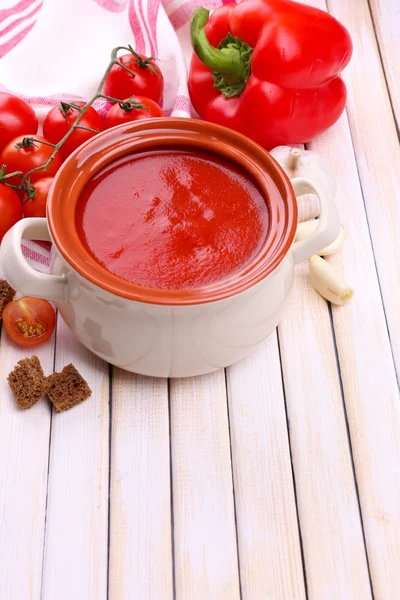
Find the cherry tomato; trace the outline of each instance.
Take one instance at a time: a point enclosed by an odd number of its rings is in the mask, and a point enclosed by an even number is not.
[[[53,181],[53,177],[46,177],[35,182],[34,187],[36,191],[34,198],[27,200],[27,194],[25,194],[22,200],[22,208],[24,217],[46,217],[47,198],[49,189]]]
[[[105,119],[105,128],[107,129],[126,122],[146,119],[150,118],[163,116],[163,113],[160,107],[151,99],[139,96],[134,96],[126,100],[113,105],[109,111]]]
[[[164,82],[162,74],[154,59],[133,53],[129,53],[120,57],[119,62],[127,67],[132,73],[132,74],[117,65],[113,65],[107,77],[103,88],[104,94],[120,100],[136,94],[152,99],[156,102],[160,102],[163,92],[164,86]]]
[[[22,218],[22,209],[20,200],[18,194],[12,189],[3,183],[0,183],[0,242],[7,231],[17,222]]]
[[[24,297],[19,300],[13,301],[6,305],[3,311],[3,321],[7,332],[14,341],[24,346],[35,346],[48,340],[51,336],[55,328],[56,322],[56,314],[51,304],[47,300],[29,297]]]
[[[75,108],[71,107],[66,103],[61,104],[52,108],[46,116],[43,125],[43,135],[50,141],[55,144],[61,140],[71,128],[79,115],[79,111]],[[97,133],[83,129],[76,129],[61,147],[59,151],[63,158],[67,158],[72,152],[86,141],[96,135]],[[78,125],[98,131],[103,131],[103,120],[94,108],[90,106],[85,113]],[[85,106],[85,102],[77,102],[73,104],[81,107]]]
[[[35,135],[38,129],[38,120],[32,107],[22,99],[6,93],[0,93],[0,152],[11,140],[20,135]]]
[[[53,151],[53,147],[42,142],[47,142],[46,138],[36,135],[32,138],[27,136],[20,136],[14,139],[6,145],[0,156],[0,163],[7,165],[7,173],[18,171],[25,173],[37,167],[44,165],[51,155]],[[58,152],[55,157],[46,170],[39,170],[34,172],[30,177],[31,184],[40,179],[47,176],[54,176],[62,164],[62,160]],[[20,176],[13,176],[6,181],[14,185],[19,185],[21,178]],[[19,148],[16,144],[22,144]],[[37,140],[31,142],[28,140]]]

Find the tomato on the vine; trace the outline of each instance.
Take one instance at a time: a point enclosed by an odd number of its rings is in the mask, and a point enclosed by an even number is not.
[[[109,111],[105,119],[105,129],[107,129],[127,122],[163,116],[163,112],[157,103],[150,99],[140,96],[132,96],[132,97],[113,105]]]
[[[49,189],[53,181],[53,177],[45,177],[35,182],[34,186],[34,196],[28,199],[28,195],[26,193],[22,200],[23,217],[46,217],[47,198]]]
[[[104,94],[120,100],[136,94],[149,98],[158,103],[162,97],[164,86],[164,81],[161,71],[152,57],[148,58],[142,55],[137,54],[133,51],[118,58],[119,62],[130,70],[130,72],[116,64],[113,65],[105,81],[103,88]]]
[[[6,165],[8,174],[15,171],[20,171],[24,174],[33,169],[44,165],[53,153],[53,147],[47,144],[48,140],[41,136],[37,135],[33,137],[25,136],[19,136],[7,144],[0,156],[0,163]],[[31,183],[47,176],[54,176],[62,164],[62,160],[58,152],[55,157],[45,171],[41,169],[31,174],[29,178]],[[14,176],[6,180],[13,185],[19,185],[21,181],[21,176]]]
[[[17,222],[22,218],[22,209],[20,200],[18,194],[11,188],[3,183],[0,183],[0,242],[7,231]]]
[[[7,332],[14,341],[24,346],[36,346],[48,340],[51,336],[55,328],[56,322],[56,314],[52,306],[47,300],[29,297],[24,297],[18,300],[15,300],[6,305],[3,311],[3,321]]]
[[[63,101],[60,105],[53,107],[46,116],[43,123],[43,133],[46,138],[53,143],[56,144],[64,137],[74,124],[79,114],[78,109]],[[103,130],[103,121],[101,117],[91,105],[86,111],[79,123],[79,127],[89,128],[97,131],[89,131],[86,129],[76,129],[62,145],[59,151],[63,158],[67,158],[72,152],[86,141],[96,135],[96,133]],[[85,106],[85,102],[76,102],[72,104],[81,107]]]
[[[0,93],[0,152],[11,140],[20,135],[35,135],[38,129],[38,120],[32,107],[22,99],[7,93]]]

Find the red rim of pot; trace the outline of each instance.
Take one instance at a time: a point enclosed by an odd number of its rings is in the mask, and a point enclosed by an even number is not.
[[[131,300],[162,305],[185,305],[200,304],[224,299],[244,291],[253,286],[275,270],[289,250],[294,239],[297,223],[297,204],[293,189],[285,173],[271,155],[245,136],[221,126],[200,120],[164,117],[124,124],[101,133],[78,148],[63,164],[56,176],[48,198],[47,214],[52,240],[60,253],[70,266],[84,278],[109,293]],[[213,153],[236,163],[244,169],[255,181],[266,201],[269,212],[269,228],[265,242],[259,254],[239,272],[223,280],[200,288],[184,290],[166,290],[149,288],[133,284],[108,271],[88,252],[81,240],[76,227],[76,206],[83,187],[99,171],[111,163],[127,155],[162,148],[185,148]]]

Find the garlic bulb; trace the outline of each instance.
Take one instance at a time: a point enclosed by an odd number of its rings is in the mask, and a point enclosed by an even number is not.
[[[346,239],[346,234],[343,225],[341,225],[340,232],[336,240],[319,252],[317,254],[320,256],[326,256],[331,255],[339,251],[343,246]],[[295,241],[301,240],[309,236],[316,228],[319,223],[319,219],[314,219],[299,223],[297,227]]]
[[[271,154],[282,167],[290,179],[298,177],[303,177],[311,180],[318,187],[324,187],[327,191],[330,199],[333,201],[336,195],[337,187],[336,178],[330,167],[328,160],[323,156],[314,152],[298,148],[292,148],[288,146],[279,146],[271,150]],[[298,220],[300,222],[314,218],[319,215],[320,210],[318,198],[312,194],[298,198],[299,215]]]
[[[312,284],[321,296],[332,303],[337,305],[341,305],[345,302],[353,297],[354,291],[347,283],[342,280],[329,263],[319,256],[315,255],[309,259],[309,273]]]
[[[282,167],[290,179],[298,177],[303,177],[311,180],[318,187],[322,185],[327,189],[331,200],[335,199],[337,188],[336,178],[330,167],[328,160],[323,156],[318,153],[298,148],[292,148],[288,146],[278,146],[270,152]]]

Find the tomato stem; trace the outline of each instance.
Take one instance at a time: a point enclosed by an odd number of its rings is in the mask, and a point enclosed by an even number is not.
[[[33,137],[28,137],[30,138],[24,138],[23,141],[15,145],[15,147],[21,148],[21,147],[25,148],[29,148],[33,146],[37,146],[39,144],[50,146],[54,148],[55,148],[56,144],[42,140],[38,140]]]
[[[15,148],[19,148],[17,149],[24,148],[30,148],[34,146],[37,146],[38,140],[36,140],[32,137],[25,137],[21,140],[23,141],[16,144],[15,143]]]
[[[60,102],[59,109],[61,113],[65,116],[73,109],[77,110],[77,111],[81,112],[84,107],[81,106],[75,103]]]
[[[149,57],[145,59],[143,59],[140,55],[135,52],[131,46],[130,44],[128,47],[129,50],[136,60],[140,69],[144,69],[149,68],[154,72],[156,72],[152,64],[151,66],[151,61],[157,60],[157,59],[153,57]]]
[[[120,99],[109,96],[102,94],[101,93],[100,97],[111,102],[117,103],[120,102]]]
[[[6,164],[5,165],[4,163],[0,169],[0,183],[4,183],[13,189],[19,189],[19,186],[16,186],[11,184],[7,184],[6,181],[7,179],[12,177],[15,176],[21,176],[24,174],[20,171],[15,171],[11,173],[7,174],[6,173]]]
[[[135,96],[131,96],[128,100],[118,102],[119,106],[122,110],[126,112],[130,112],[135,109],[139,109],[146,110],[150,111],[151,109],[147,106],[141,103],[142,102],[135,101]]]
[[[99,129],[95,129],[88,127],[79,125],[75,128],[77,129],[89,131],[98,134],[96,133],[100,133],[100,131]]]
[[[101,97],[111,102],[118,103],[121,109],[127,112],[129,112],[135,109],[152,110],[145,105],[141,103],[136,101],[136,96],[132,96],[126,100],[122,100],[115,98],[102,94]]]
[[[27,199],[22,203],[24,204],[30,200],[34,199],[36,196],[36,187],[32,184],[31,183],[29,179],[27,181]]]

